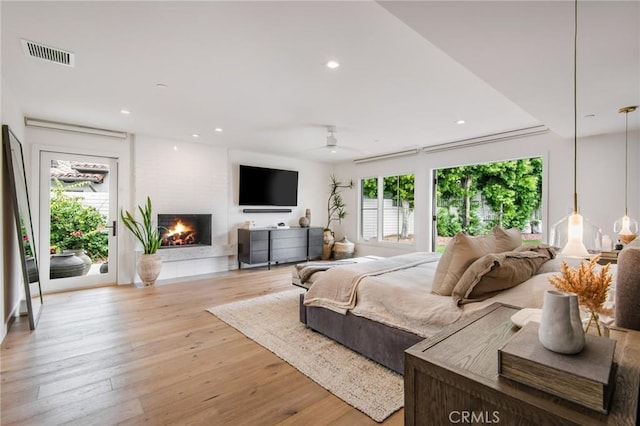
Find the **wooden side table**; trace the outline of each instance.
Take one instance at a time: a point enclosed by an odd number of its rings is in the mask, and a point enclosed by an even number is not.
[[[609,414],[605,415],[508,379],[498,376],[498,359],[497,350],[518,330],[509,319],[520,308],[495,303],[467,319],[446,328],[442,332],[411,347],[405,353],[405,425],[464,424],[542,425],[636,425],[638,420],[638,399],[640,383],[640,332],[616,328],[611,328],[610,337],[617,340],[615,361],[618,365],[616,383]]]

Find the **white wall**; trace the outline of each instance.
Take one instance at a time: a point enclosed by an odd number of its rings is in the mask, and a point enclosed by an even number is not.
[[[550,132],[541,135],[434,153],[421,152],[417,155],[362,164],[345,163],[335,166],[335,170],[342,174],[344,179],[352,178],[357,182],[363,178],[381,175],[416,173],[416,192],[415,223],[416,243],[412,245],[388,244],[380,243],[372,244],[357,240],[358,231],[359,189],[343,193],[350,213],[339,230],[357,243],[356,248],[357,255],[377,255],[388,256],[414,250],[427,251],[431,249],[431,205],[432,195],[431,176],[434,169],[477,163],[541,156],[544,161],[544,175],[543,192],[544,202],[543,223],[544,238],[548,237],[549,227],[572,210],[573,198],[573,140],[564,140]],[[603,233],[612,236],[613,222],[624,213],[624,133],[578,139],[578,192],[580,213],[603,229]],[[635,218],[640,217],[640,177],[637,165],[640,164],[640,139],[637,132],[629,134],[629,215]]]
[[[0,173],[0,185],[3,189],[0,199],[0,214],[2,226],[0,226],[0,257],[3,261],[0,265],[0,273],[2,277],[3,289],[0,293],[0,318],[2,318],[2,325],[0,329],[0,342],[6,334],[8,324],[12,316],[18,312],[19,302],[24,295],[22,276],[14,222],[13,211],[9,209],[6,197],[8,193],[5,189],[6,182],[3,157],[2,164],[2,173]],[[19,104],[3,78],[1,78],[0,91],[1,104],[0,115],[2,124],[8,125],[19,140],[24,143],[24,127],[21,110]],[[4,149],[0,156],[4,157]]]
[[[298,219],[305,214],[306,209],[311,209],[311,226],[326,226],[327,214],[326,205],[329,194],[330,176],[332,172],[332,166],[328,164],[301,160],[297,159],[251,152],[235,150],[229,150],[229,226],[230,240],[233,244],[237,244],[237,229],[243,226],[244,222],[250,220],[254,221],[257,227],[265,227],[274,226],[281,221],[290,226],[299,226]],[[240,164],[262,167],[295,170],[299,172],[298,193],[298,207],[293,207],[291,213],[243,213],[243,209],[248,206],[240,206],[238,200],[238,173]],[[229,267],[237,268],[237,263]]]

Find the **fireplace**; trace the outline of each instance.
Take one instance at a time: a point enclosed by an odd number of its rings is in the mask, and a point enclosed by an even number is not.
[[[161,248],[207,246],[212,244],[212,214],[158,214],[158,224],[162,238],[161,244]]]

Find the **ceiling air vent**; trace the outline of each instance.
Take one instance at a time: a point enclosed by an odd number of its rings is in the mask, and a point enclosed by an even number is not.
[[[74,67],[74,54],[63,50],[27,40],[21,39],[21,44],[26,55],[43,60],[63,65],[70,67]]]

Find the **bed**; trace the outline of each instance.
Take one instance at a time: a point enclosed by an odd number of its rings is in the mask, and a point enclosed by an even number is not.
[[[300,320],[309,327],[401,374],[404,374],[404,350],[416,343],[439,332],[444,328],[495,302],[527,308],[541,308],[544,292],[553,288],[547,279],[559,270],[560,260],[555,258],[555,250],[546,245],[522,246],[519,231],[495,229],[490,236],[470,237],[460,233],[450,242],[442,256],[436,253],[418,252],[368,262],[354,263],[319,271],[308,290],[300,299]]]

